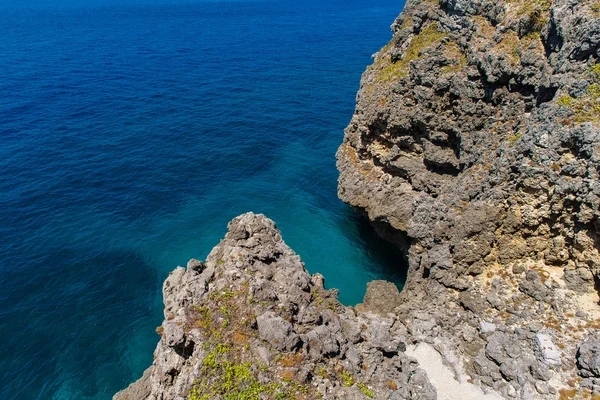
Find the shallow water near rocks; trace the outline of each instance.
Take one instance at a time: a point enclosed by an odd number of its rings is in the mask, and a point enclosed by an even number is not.
[[[218,1],[156,5],[69,5],[36,7],[33,1],[17,8],[0,4],[0,138],[0,332],[4,341],[0,357],[0,399],[107,399],[138,377],[150,363],[158,337],[154,330],[162,321],[161,283],[171,270],[193,257],[204,258],[226,232],[228,220],[248,210],[274,218],[286,242],[301,256],[309,271],[323,273],[328,287],[337,287],[345,305],[361,302],[367,281],[384,278],[402,285],[405,273],[399,253],[375,237],[369,225],[336,197],[335,153],[352,112],[361,74],[373,53],[390,39],[389,27],[403,5],[395,1]]]

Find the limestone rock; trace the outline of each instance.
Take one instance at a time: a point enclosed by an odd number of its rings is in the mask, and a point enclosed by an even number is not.
[[[394,311],[394,310],[401,302],[400,294],[396,285],[390,282],[380,280],[372,281],[367,284],[367,291],[364,300],[364,310],[379,314],[384,316]]]
[[[292,328],[292,324],[284,320],[272,312],[267,312],[257,318],[257,322],[260,338],[266,341],[274,348],[281,350],[291,350],[298,344],[299,340],[298,335],[293,333]]]
[[[596,337],[597,338],[590,338],[583,343],[579,347],[577,354],[577,360],[581,375],[585,377],[593,377],[600,378],[600,339]]]
[[[203,263],[191,261],[187,269],[177,268],[166,280],[164,286],[165,320],[159,329],[160,339],[154,354],[154,362],[141,379],[115,395],[116,400],[139,400],[144,399],[181,400],[187,398],[266,398],[392,399],[411,398],[434,399],[436,394],[425,373],[415,360],[405,355],[406,331],[397,326],[394,318],[344,307],[337,301],[337,290],[325,290],[323,276],[309,275],[300,259],[283,241],[274,223],[264,216],[247,213],[230,222],[229,231],[219,245],[215,247]]]
[[[553,342],[551,337],[546,334],[538,333],[535,337],[536,344],[538,348],[538,353],[543,361],[549,365],[561,365],[561,360],[560,351]]]
[[[600,97],[600,20],[596,5],[579,0],[519,1],[441,0],[437,2],[409,0],[392,26],[393,38],[373,57],[373,64],[363,73],[355,111],[337,153],[338,196],[368,217],[381,237],[400,246],[409,263],[407,282],[394,308],[410,340],[430,343],[445,339],[454,344],[445,348],[449,358],[460,359],[471,379],[507,397],[554,399],[559,389],[574,390],[583,397],[585,387],[547,387],[545,381],[577,382],[576,353],[585,336],[600,336],[600,311],[598,288],[600,273],[600,151],[600,115],[596,107]]]

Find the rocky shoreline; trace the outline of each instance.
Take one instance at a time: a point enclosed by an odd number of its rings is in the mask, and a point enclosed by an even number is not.
[[[338,196],[367,216],[388,241],[408,244],[409,273],[401,307],[396,310],[399,319],[405,322],[413,340],[435,344],[449,363],[463,369],[472,382],[495,391],[507,398],[589,398],[600,396],[600,381],[581,359],[591,357],[598,363],[600,264],[598,245],[600,133],[598,104],[600,83],[600,22],[596,3],[577,1],[439,1],[410,1],[392,26],[395,38],[374,57],[374,62],[363,75],[355,113],[337,155],[340,174]]]
[[[405,398],[436,399],[436,391],[415,359],[406,355],[407,329],[391,311],[399,299],[398,289],[390,291],[388,282],[372,282],[365,303],[356,309],[341,305],[337,299],[337,290],[325,290],[323,277],[318,274],[310,275],[299,258],[283,241],[273,221],[262,215],[247,213],[230,221],[229,231],[219,245],[215,247],[204,262],[193,260],[184,268],[179,267],[169,275],[163,286],[165,320],[157,330],[160,336],[153,364],[137,382],[115,396],[115,400],[138,399],[213,399],[301,398],[306,399],[328,398],[347,399],[378,398],[401,399]]]
[[[205,261],[191,260],[185,268],[179,267],[170,274],[163,286],[165,320],[157,330],[160,339],[154,354],[154,363],[136,383],[114,396],[115,400],[152,399],[257,399],[261,398],[336,399],[500,399],[504,397],[533,398],[575,398],[575,388],[589,389],[589,399],[596,390],[599,368],[600,348],[597,336],[583,341],[570,361],[548,330],[534,324],[514,330],[508,325],[487,321],[477,315],[478,299],[466,294],[452,300],[440,287],[431,304],[416,306],[387,281],[369,282],[364,303],[351,308],[338,303],[336,290],[326,290],[321,274],[310,275],[299,258],[283,241],[273,221],[262,215],[247,213],[233,220],[225,237],[212,251]],[[510,391],[512,377],[523,385],[520,391]],[[489,376],[491,385],[485,385],[484,378]],[[571,378],[572,372],[579,373],[579,377]]]
[[[363,304],[348,308],[338,303],[336,290],[325,290],[322,275],[309,275],[299,257],[283,242],[274,222],[261,215],[245,214],[233,220],[225,237],[203,262],[192,260],[186,268],[177,268],[164,283],[165,320],[160,328],[154,363],[137,382],[115,396],[116,400],[321,398],[358,399],[600,399],[600,222],[600,17],[600,3],[574,0],[496,1],[452,0],[410,1],[392,26],[393,40],[374,56],[374,62],[363,75],[355,112],[338,153],[339,197],[370,219],[377,233],[403,250],[409,266],[406,286],[400,294],[393,284],[380,281],[370,282]]]

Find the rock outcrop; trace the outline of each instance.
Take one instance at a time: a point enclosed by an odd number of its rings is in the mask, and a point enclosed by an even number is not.
[[[364,72],[354,115],[338,153],[339,197],[369,217],[380,234],[404,249],[410,266],[406,286],[393,314],[406,326],[408,340],[435,346],[456,371],[464,371],[469,381],[509,398],[567,398],[600,396],[600,383],[597,372],[600,309],[598,293],[600,286],[600,180],[600,2],[569,0],[464,0],[410,1],[392,26],[394,35],[390,43],[374,55],[374,63]]]
[[[393,40],[374,56],[374,62],[363,75],[355,112],[338,153],[339,197],[367,216],[380,236],[401,247],[410,267],[403,292],[386,282],[370,282],[363,304],[348,308],[338,303],[336,290],[325,290],[323,276],[308,274],[298,256],[283,242],[273,222],[261,215],[245,214],[231,221],[227,235],[204,262],[192,260],[186,268],[177,268],[164,283],[165,320],[157,330],[160,336],[153,364],[138,381],[114,397],[118,400],[321,398],[342,399],[545,399],[600,398],[600,180],[600,2],[572,0],[410,0],[392,26]]]
[[[283,241],[273,222],[264,216],[248,213],[234,219],[229,225],[229,231],[219,245],[215,247],[204,262],[193,260],[184,268],[176,268],[166,280],[163,287],[165,321],[157,330],[161,338],[155,350],[153,365],[146,370],[142,378],[115,396],[115,400],[151,399],[156,400],[189,399],[315,399],[320,398],[343,399],[436,399],[436,390],[415,359],[404,354],[408,344],[406,327],[377,297],[377,293],[370,293],[364,312],[341,305],[337,299],[337,290],[325,290],[323,277],[318,274],[310,275],[299,258]]]

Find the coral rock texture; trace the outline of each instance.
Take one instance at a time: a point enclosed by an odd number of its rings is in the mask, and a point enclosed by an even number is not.
[[[600,4],[595,0],[410,0],[392,26],[393,39],[374,56],[374,62],[363,75],[355,112],[338,151],[339,197],[369,218],[378,234],[401,248],[409,266],[406,286],[400,293],[394,285],[379,280],[369,283],[364,303],[350,308],[338,303],[336,290],[325,290],[323,276],[309,275],[299,257],[284,243],[272,220],[248,212],[230,222],[228,234],[203,262],[196,260],[172,272],[163,285],[165,320],[157,330],[160,337],[153,363],[139,380],[115,396],[115,400],[138,399],[163,400],[317,398],[344,399],[549,399],[600,398],[600,208]]]
[[[176,268],[166,280],[163,287],[165,320],[157,330],[160,336],[153,365],[147,369],[142,378],[114,396],[114,400],[237,399],[315,399],[320,398],[343,399],[436,399],[436,391],[415,359],[404,354],[406,347],[406,328],[393,313],[382,315],[368,311],[359,312],[338,302],[336,290],[325,290],[322,275],[309,275],[300,259],[283,241],[273,222],[264,216],[247,213],[233,220],[225,237],[212,251],[204,263],[192,259],[186,268]],[[379,305],[376,293],[371,293],[371,300]]]
[[[410,340],[432,343],[443,353],[447,363],[465,371],[471,381],[509,398],[566,398],[600,396],[600,382],[595,371],[598,343],[586,341],[586,337],[600,338],[600,255],[599,250],[600,146],[600,2],[572,0],[480,0],[409,1],[392,26],[393,39],[374,56],[374,62],[363,75],[356,110],[337,155],[340,174],[338,196],[368,216],[382,236],[404,248],[410,265],[407,282],[396,315],[407,327]]]

